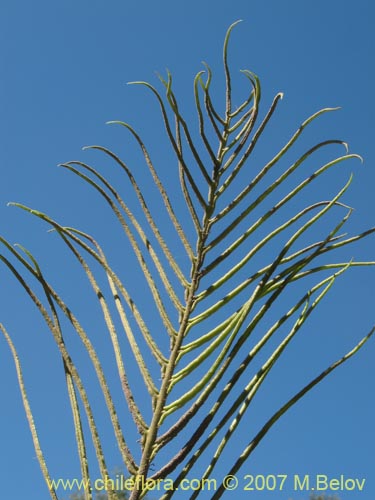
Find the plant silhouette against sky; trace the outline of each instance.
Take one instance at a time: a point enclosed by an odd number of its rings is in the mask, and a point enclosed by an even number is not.
[[[127,408],[134,427],[124,426],[92,337],[79,321],[79,315],[50,284],[35,256],[21,245],[14,246],[1,237],[6,252],[1,258],[39,310],[51,332],[61,355],[75,430],[82,479],[89,481],[91,476],[87,441],[93,444],[101,477],[109,476],[105,452],[77,359],[65,343],[63,323],[69,321],[86,349],[97,376],[124,465],[129,475],[155,481],[173,477],[176,486],[191,473],[203,480],[211,477],[219,460],[225,460],[226,452],[254,398],[279,358],[338,278],[350,268],[375,264],[367,262],[329,260],[332,254],[374,232],[374,228],[352,237],[341,233],[353,210],[341,200],[351,184],[352,175],[329,201],[319,199],[295,211],[292,205],[311,187],[319,194],[318,184],[329,170],[347,161],[361,159],[357,154],[349,153],[347,144],[335,138],[318,143],[292,160],[293,146],[311,123],[336,109],[326,107],[306,119],[278,152],[263,165],[251,161],[252,156],[282,98],[278,93],[265,114],[260,111],[261,86],[258,76],[248,70],[241,71],[249,86],[249,94],[238,107],[233,106],[232,76],[228,62],[228,42],[235,23],[229,28],[224,42],[225,106],[220,112],[211,94],[212,74],[208,64],[194,79],[194,95],[198,127],[184,119],[178,99],[173,90],[171,73],[159,78],[165,97],[150,83],[135,81],[153,94],[160,109],[166,135],[176,159],[180,193],[176,197],[177,183],[168,188],[172,165],[155,166],[144,141],[129,124],[119,121],[109,123],[122,127],[139,146],[149,177],[140,173],[108,148],[96,145],[88,147],[109,158],[121,170],[131,196],[123,195],[95,168],[82,161],[66,162],[62,166],[88,183],[107,203],[129,241],[139,266],[139,281],[127,282],[126,254],[122,269],[113,268],[105,251],[95,238],[79,229],[64,226],[44,213],[19,203],[12,204],[45,221],[77,259],[88,279],[103,315]],[[320,381],[359,350],[373,333],[373,329],[352,350],[334,362],[284,403],[259,429],[242,432],[243,447],[234,462],[227,461],[227,474],[236,474],[276,421]],[[17,352],[5,327],[1,324],[1,330],[9,344],[16,364],[19,382],[37,456],[47,484],[51,484],[50,472],[42,452],[23,380]],[[296,182],[294,174],[311,159],[320,158],[325,150],[328,159]],[[131,289],[138,286],[145,288],[144,302],[135,302]],[[135,488],[130,495],[131,500],[145,497],[147,489]],[[211,498],[220,498],[226,491],[219,483]],[[342,147],[342,155],[332,158],[332,149]],[[175,491],[164,491],[163,499],[175,497]],[[108,491],[108,500],[117,499],[116,491]],[[191,492],[190,499],[201,495],[198,490]],[[51,498],[57,499],[57,493],[50,487]],[[175,205],[179,198],[186,212]],[[274,178],[267,184],[267,176],[275,172]],[[92,492],[85,491],[86,499],[91,500]],[[159,200],[147,194],[158,192]],[[131,354],[137,367],[128,360]]]

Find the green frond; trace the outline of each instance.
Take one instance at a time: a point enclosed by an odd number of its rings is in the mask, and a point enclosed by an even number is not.
[[[173,473],[177,486],[212,447],[213,451],[198,475],[203,479],[209,478],[251,409],[255,395],[266,388],[264,382],[338,278],[350,268],[373,266],[375,262],[342,257],[327,259],[336,252],[375,233],[374,227],[352,236],[343,230],[354,209],[343,201],[353,176],[325,200],[312,190],[335,167],[361,156],[349,152],[347,143],[339,139],[324,140],[303,149],[276,173],[302,136],[318,118],[339,108],[324,108],[311,115],[291,133],[276,153],[255,162],[249,161],[261,140],[267,140],[267,132],[283,95],[280,91],[262,112],[263,93],[260,77],[246,68],[241,74],[246,80],[245,95],[234,101],[234,83],[228,55],[229,40],[238,20],[226,32],[223,48],[224,93],[222,106],[216,104],[211,67],[206,63],[193,79],[194,123],[186,118],[170,72],[158,77],[161,90],[145,81],[130,82],[150,90],[160,109],[162,128],[172,149],[172,164],[155,165],[143,140],[131,125],[121,120],[107,122],[126,129],[140,151],[146,174],[106,146],[95,145],[83,147],[105,157],[120,170],[125,181],[121,188],[110,183],[105,174],[80,159],[59,164],[89,185],[108,206],[120,232],[124,233],[137,262],[134,282],[126,281],[128,267],[126,254],[115,269],[97,239],[78,227],[63,225],[45,213],[19,203],[10,204],[45,222],[75,259],[92,292],[92,298],[101,315],[111,351],[116,380],[122,387],[124,405],[120,416],[133,427],[122,427],[99,356],[94,347],[88,329],[84,329],[77,316],[48,280],[37,258],[22,245],[14,246],[0,236],[0,242],[10,258],[0,253],[0,258],[34,304],[47,325],[62,358],[68,397],[70,402],[82,477],[90,480],[87,439],[91,438],[102,477],[109,475],[102,445],[84,383],[64,340],[65,321],[72,328],[88,354],[106,404],[108,415],[125,467],[131,476],[163,480]],[[373,334],[374,329],[349,352],[322,372],[285,403],[258,430],[246,430],[246,446],[228,471],[235,474],[277,420],[326,376],[356,353]],[[14,358],[21,393],[40,466],[47,483],[49,478],[25,389],[17,353],[4,327],[0,325]],[[143,303],[132,300],[136,288],[148,290]],[[143,499],[148,492],[133,490],[131,500]],[[318,158],[319,163],[303,174],[303,167]],[[344,146],[344,152],[332,157],[333,146]],[[220,498],[224,492],[221,485],[211,498]],[[183,246],[183,266],[175,249]],[[176,490],[164,493],[163,500],[174,496]],[[115,500],[116,492],[108,492],[108,500]],[[149,309],[159,317],[153,323]],[[90,432],[84,433],[84,415]],[[190,498],[199,497],[200,491],[194,491]],[[304,203],[306,193],[314,199]],[[167,189],[173,177],[177,184]],[[181,206],[186,217],[178,216]]]

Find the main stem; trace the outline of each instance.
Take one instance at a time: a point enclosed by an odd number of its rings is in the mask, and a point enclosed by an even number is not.
[[[180,352],[181,345],[185,335],[191,313],[194,306],[194,297],[199,285],[200,277],[200,271],[203,265],[205,254],[204,250],[211,224],[210,218],[213,212],[215,204],[215,197],[219,179],[219,168],[221,164],[223,151],[227,142],[230,123],[230,118],[228,117],[225,125],[222,138],[217,155],[217,163],[213,170],[212,179],[208,193],[208,202],[204,211],[201,230],[198,237],[197,246],[197,253],[192,265],[191,276],[191,282],[186,292],[186,306],[182,316],[179,331],[174,344],[165,372],[150,426],[147,433],[137,476],[146,480],[150,465],[162,415],[168,394],[168,391],[176,365],[177,358]],[[131,493],[130,500],[138,500],[143,492],[137,486]]]

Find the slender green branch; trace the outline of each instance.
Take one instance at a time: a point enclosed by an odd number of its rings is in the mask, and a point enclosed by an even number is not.
[[[307,294],[305,305],[299,316],[295,322],[289,333],[273,352],[257,373],[247,385],[240,396],[236,400],[215,429],[220,430],[229,417],[240,405],[240,408],[221,441],[217,447],[212,459],[210,463],[203,474],[202,479],[209,477],[213,470],[224,448],[240,423],[255,395],[261,386],[268,374],[288,345],[298,332],[309,316],[315,308],[328,292],[334,283],[337,275],[333,275],[329,280],[328,283],[323,290],[309,307],[310,294]],[[343,272],[350,266],[348,265],[340,272]],[[247,366],[246,360],[244,364]],[[319,289],[322,284],[319,284]]]
[[[184,158],[180,154],[174,137],[173,136],[164,104],[159,94],[153,86],[146,82],[138,81],[136,82],[129,82],[132,84],[138,84],[143,85],[150,89],[157,98],[159,102],[168,136],[179,161],[180,161],[185,174],[191,186],[196,197],[203,209],[207,206],[203,196],[193,178],[188,167],[187,166]]]
[[[248,121],[245,126],[244,132],[238,137],[238,144],[231,155],[222,167],[220,172],[221,174],[227,170],[238,156],[244,147],[252,132],[258,116],[260,99],[261,99],[261,90],[259,78],[254,73],[244,70],[243,72],[250,81],[253,87],[254,99],[254,103],[252,108],[252,112]],[[232,181],[238,173],[242,165],[240,167],[236,167],[218,191],[217,198],[221,193]]]
[[[249,443],[231,469],[230,468],[229,474],[235,474],[241,467],[263,438],[284,413],[297,403],[300,399],[316,385],[320,382],[334,370],[353,356],[369,339],[373,334],[375,330],[374,326],[369,333],[350,351],[341,358],[332,364],[297,393],[274,414],[266,423],[253,439]],[[221,486],[212,497],[213,500],[219,499],[225,491]]]
[[[295,162],[264,191],[238,216],[212,241],[208,247],[208,252],[226,237],[256,208],[281,184],[311,155],[320,148],[330,144],[343,144],[346,148],[346,143],[336,140],[329,140],[318,144],[310,149]],[[258,174],[242,191],[239,195],[216,216],[212,223],[217,222],[226,215],[242,201],[265,175],[275,163],[269,162]],[[325,165],[309,177],[294,190],[289,193],[287,197],[280,201],[284,202],[279,207],[278,203],[272,210],[276,211],[285,203],[294,196],[310,182],[316,177],[332,166],[339,162],[353,157],[349,155],[335,160],[335,163],[331,162]]]
[[[225,250],[204,269],[202,271],[202,275],[205,275],[220,263],[227,258],[257,229],[276,212],[283,206],[292,199],[311,182],[330,168],[343,161],[354,158],[360,158],[358,155],[353,154],[349,155],[346,155],[329,162],[316,171],[298,185],[263,215],[254,223]],[[227,229],[228,233],[238,224],[239,219],[243,219],[252,209],[247,208],[234,222],[229,225]],[[247,262],[246,258],[241,260],[241,264],[237,264],[235,267],[235,271],[231,270],[228,274],[233,275]],[[256,204],[260,203],[263,199],[257,199]]]
[[[34,276],[42,284],[44,291],[51,295],[65,315],[71,323],[84,345],[89,355],[95,369],[105,400],[119,448],[125,461],[131,473],[136,470],[136,466],[124,437],[119,423],[118,418],[100,362],[95,350],[92,344],[84,330],[73,314],[60,297],[44,279],[43,275],[39,272],[35,270],[7,243],[6,246],[13,254]],[[60,333],[48,313],[39,299],[14,267],[4,256],[0,255],[0,258],[7,266],[14,275],[30,297],[41,313],[54,338],[56,343],[80,393],[81,400],[83,401],[95,444],[99,463],[101,464],[101,472],[106,473],[106,468],[99,438],[85,390],[81,380],[68,352]]]
[[[68,162],[70,163],[60,165],[82,178],[96,189],[104,198],[110,206],[115,215],[119,221],[132,246],[141,266],[145,265],[143,255],[128,225],[123,218],[121,213],[111,199],[101,187],[94,181],[70,165],[76,164],[89,171],[104,184],[115,198],[139,235],[143,243],[150,255],[170,299],[178,311],[182,310],[182,305],[172,286],[164,268],[159,259],[152,245],[146,235],[143,229],[136,219],[131,211],[117,192],[95,169],[84,163],[80,162]],[[176,264],[172,258],[171,267],[176,269],[176,276],[182,276],[181,271],[176,268]],[[150,276],[150,272],[145,273],[146,279]],[[150,288],[153,289],[153,287],[150,283]]]
[[[166,365],[167,361],[159,349],[144,321],[135,303],[128,293],[126,289],[119,278],[110,266],[109,266],[103,251],[97,242],[89,235],[73,228],[66,227],[66,228],[59,225],[51,219],[47,220],[54,228],[60,236],[64,234],[78,244],[100,264],[119,290],[133,315],[142,334],[146,342],[155,358],[162,367]],[[81,236],[91,242],[93,246],[97,249],[98,253],[96,252],[81,240],[77,235]]]
[[[190,134],[189,129],[186,122],[183,118],[179,111],[177,100],[172,90],[172,76],[168,71],[168,80],[166,81],[160,77],[159,77],[166,88],[166,94],[168,102],[177,120],[181,125],[186,139],[190,149],[197,164],[201,172],[203,177],[209,186],[212,182],[210,177],[207,172],[207,170],[195,146]],[[210,147],[207,142],[209,149],[212,152]],[[216,157],[213,157],[214,162]],[[202,117],[200,114],[200,120]]]
[[[207,63],[203,62],[207,72],[207,79],[205,84],[202,83],[204,92],[204,101],[206,112],[210,120],[213,129],[217,137],[220,142],[222,141],[222,136],[215,119],[222,125],[225,126],[225,122],[219,115],[214,108],[209,92],[209,90],[212,78],[212,72],[210,68]]]
[[[199,96],[199,85],[203,86],[202,85],[201,75],[205,72],[201,70],[196,76],[194,80],[194,94],[197,111],[198,115],[199,125],[199,132],[208,153],[214,165],[216,164],[216,157],[214,152],[207,138],[205,131],[205,124]]]
[[[84,270],[93,289],[95,294],[99,301],[107,328],[110,335],[119,376],[119,377],[128,406],[140,433],[143,434],[147,428],[139,409],[135,402],[134,397],[130,388],[124,364],[118,337],[110,311],[109,307],[102,291],[98,285],[96,280],[90,268],[81,255],[68,240],[64,234],[59,233],[65,243],[75,256]],[[121,322],[138,365],[143,377],[143,380],[152,398],[157,394],[157,390],[136,342],[134,335],[120,301],[114,284],[111,278],[107,275],[114,300],[120,316]]]
[[[322,147],[332,144],[343,144],[347,152],[347,145],[345,142],[338,140],[328,140],[317,144],[309,150],[287,169],[286,172],[270,185],[257,199],[252,205],[251,209],[248,213],[253,209],[270,194],[296,170],[309,156]],[[221,219],[237,206],[254,188],[259,182],[270,170],[274,166],[276,162],[270,161],[262,169],[242,191],[223,209],[217,214],[213,220],[213,223],[217,223]],[[252,144],[255,145],[257,137],[255,136]]]
[[[64,343],[55,328],[52,320],[41,302],[14,267],[4,256],[0,255],[0,258],[11,271],[30,297],[40,312],[51,332],[63,358],[71,374],[79,392],[82,402],[84,406],[91,433],[92,439],[95,449],[100,470],[103,477],[108,476],[108,470],[105,461],[100,439],[86,391],[76,368],[72,361]],[[126,459],[130,471],[135,471],[136,469],[135,465]]]
[[[247,262],[253,258],[261,249],[275,237],[303,217],[309,212],[321,206],[327,206],[330,202],[326,201],[322,201],[309,206],[304,209],[269,233],[247,253],[243,259],[239,263],[240,266],[238,270]],[[254,279],[262,273],[261,269],[260,271],[237,286],[223,298],[192,320],[198,322],[212,314],[225,303],[230,301],[254,281]],[[223,277],[197,296],[196,298],[198,302],[207,297],[223,284],[237,272],[237,269],[233,268],[223,276]],[[336,205],[340,205],[338,202]]]
[[[23,378],[22,370],[18,355],[10,336],[3,325],[0,322],[0,330],[4,336],[9,346],[15,365],[19,386],[24,407],[30,430],[36,455],[51,497],[54,500],[59,500],[52,485],[51,479],[45,460],[40,444],[38,435],[32,411],[29,402]]]
[[[242,21],[238,20],[231,25],[227,31],[224,42],[223,51],[223,59],[224,67],[226,82],[226,122],[229,118],[231,113],[231,107],[232,109],[231,103],[232,99],[231,90],[231,77],[228,62],[227,51],[228,53],[228,45],[231,33],[234,27]]]
[[[186,177],[181,163],[179,159],[178,160],[179,177],[181,189],[185,199],[186,204],[190,213],[192,220],[196,230],[197,236],[201,230],[199,219],[193,202],[188,189],[186,182]],[[175,122],[176,136],[177,145],[181,156],[183,156],[183,149],[181,137],[180,124],[176,116]]]
[[[71,407],[78,453],[81,469],[82,478],[88,485],[90,476],[84,435],[82,426],[81,415],[73,378],[65,361],[63,359],[63,363],[68,394]],[[53,322],[56,333],[62,343],[64,342],[62,331],[58,315],[52,298],[47,285],[44,280],[41,270],[38,263],[32,254],[20,244],[16,244],[13,246],[20,248],[29,258],[33,265],[36,274],[43,287],[44,292],[48,302],[51,313],[51,317]],[[92,500],[92,495],[91,491],[88,491],[85,496],[85,500]]]
[[[122,121],[109,121],[108,124],[117,124],[122,126],[131,132],[131,133],[136,140],[141,149],[154,182],[159,191],[171,221],[180,239],[183,244],[188,256],[191,258],[193,255],[193,251],[189,242],[175,214],[169,198],[165,189],[157,173],[146,148],[140,137],[130,125]],[[156,230],[158,232],[157,227]]]

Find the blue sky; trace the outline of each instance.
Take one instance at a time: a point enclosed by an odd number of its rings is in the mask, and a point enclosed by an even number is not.
[[[98,158],[91,152],[81,152],[81,146],[97,143],[117,147],[128,160],[141,158],[122,131],[104,125],[109,119],[129,121],[147,139],[154,157],[162,163],[164,154],[162,128],[156,104],[143,89],[124,85],[131,80],[147,80],[157,85],[156,71],[164,74],[166,67],[173,73],[175,88],[191,121],[192,80],[206,60],[217,75],[217,96],[223,89],[221,49],[226,28],[237,19],[245,20],[234,31],[230,47],[232,70],[249,68],[261,78],[263,89],[263,115],[277,91],[285,94],[260,152],[275,151],[306,117],[323,107],[343,107],[312,126],[307,139],[313,143],[331,136],[348,141],[352,152],[360,153],[365,159],[363,166],[354,160],[335,177],[329,176],[319,190],[344,185],[347,173],[354,171],[354,181],[344,200],[356,209],[348,227],[352,235],[374,225],[374,199],[373,195],[375,155],[373,146],[374,118],[374,5],[369,1],[338,0],[307,2],[296,0],[233,1],[145,2],[78,0],[24,2],[3,0],[0,6],[0,206],[1,234],[13,242],[21,242],[44,262],[44,268],[66,296],[80,308],[86,325],[95,332],[97,318],[84,298],[87,290],[76,285],[77,265],[41,222],[5,204],[16,200],[46,212],[66,223],[99,235],[109,245],[113,236],[102,205],[92,191],[56,164],[74,159],[85,160]],[[365,500],[375,497],[375,482],[373,462],[375,407],[373,393],[375,341],[371,342],[355,357],[329,377],[286,415],[271,431],[241,471],[241,474],[322,474],[366,478],[364,493],[340,493],[342,499]],[[268,413],[296,389],[353,346],[372,327],[375,268],[350,270],[339,282],[276,370],[254,416],[254,430]],[[75,477],[79,470],[76,458],[72,458],[74,439],[67,402],[58,396],[64,389],[59,358],[39,316],[8,272],[1,268],[1,322],[5,324],[18,346],[33,409],[54,477]],[[1,377],[0,390],[1,494],[4,498],[48,498],[29,435],[10,354],[4,341],[0,341]],[[349,259],[374,260],[374,237],[349,248]],[[258,492],[256,499],[299,500],[308,496],[284,490],[283,494]],[[114,445],[110,444],[112,468],[120,464]],[[238,437],[230,452],[234,455],[243,448]],[[104,425],[105,417],[98,403],[98,421]],[[281,393],[281,384],[290,382],[290,392]],[[121,257],[118,247],[114,248],[115,259]]]

